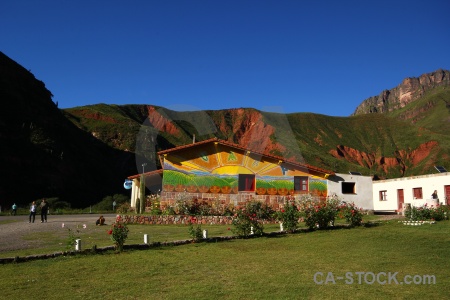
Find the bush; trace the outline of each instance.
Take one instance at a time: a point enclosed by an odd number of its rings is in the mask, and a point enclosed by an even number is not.
[[[314,228],[325,229],[333,225],[338,212],[340,201],[337,197],[333,197],[324,201],[316,201],[311,198],[307,198],[301,202],[301,213],[304,218],[306,226],[312,229]]]
[[[189,228],[188,230],[189,234],[195,242],[199,241],[203,238],[202,231],[201,225],[200,225],[195,217],[191,217],[189,221],[188,222]],[[193,223],[197,225],[194,227]]]
[[[125,224],[120,216],[117,216],[115,223],[112,224],[111,228],[108,232],[111,236],[111,240],[114,242],[116,250],[119,252],[123,252],[123,246],[125,242],[128,237],[128,234],[129,230],[126,224]]]
[[[209,204],[205,201],[200,201],[196,198],[192,198],[194,199],[177,201],[175,209],[178,213],[178,214],[195,216],[196,215],[200,215],[204,216],[207,215],[211,215],[212,211],[212,208],[210,204]]]
[[[100,202],[97,203],[92,206],[92,209],[96,211],[112,211],[113,209],[113,203],[115,200],[116,204],[116,209],[121,205],[124,203],[128,203],[130,199],[128,198],[130,197],[120,194],[116,194],[112,196],[107,196],[103,198]]]
[[[121,204],[116,208],[116,212],[120,214],[124,214],[132,211],[131,206],[128,202],[126,202]]]
[[[263,225],[261,219],[258,218],[258,216],[263,216],[267,214],[267,211],[263,207],[261,203],[256,201],[249,201],[244,208],[237,208],[232,223],[234,227],[232,231],[236,235],[242,237],[247,237],[253,234],[256,235],[263,235]]]
[[[426,204],[420,207],[411,206],[407,208],[405,212],[405,217],[413,221],[430,220],[440,221],[443,220],[448,219],[448,206],[436,205],[438,206],[429,206]]]
[[[277,212],[277,220],[281,222],[283,225],[284,230],[285,230],[292,233],[297,229],[299,222],[300,213],[295,203],[295,201],[288,200],[285,204],[283,209],[281,211]]]
[[[360,208],[356,207],[354,203],[343,203],[339,208],[339,214],[346,219],[346,222],[351,226],[360,226],[362,223],[362,213]]]
[[[59,198],[47,198],[46,201],[48,202],[49,208],[55,211],[56,210],[66,210],[71,208],[71,204],[68,202],[59,200]]]

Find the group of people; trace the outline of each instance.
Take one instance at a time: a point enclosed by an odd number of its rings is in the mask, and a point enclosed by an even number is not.
[[[44,198],[39,206],[40,210],[41,218],[41,223],[47,222],[47,217],[49,210],[49,205],[46,199]],[[33,201],[30,207],[29,212],[29,223],[34,223],[35,221],[36,214],[38,209],[38,204],[37,206],[36,201]],[[105,222],[105,218],[101,215],[97,221],[96,220],[96,225],[106,225]],[[11,214],[16,216],[17,209],[17,205],[14,203],[12,206],[12,210]]]
[[[47,217],[49,209],[49,207],[48,203],[44,197],[40,205],[41,219],[41,223],[47,222]],[[29,222],[30,223],[34,223],[37,210],[37,208],[36,201],[33,201],[30,207]]]

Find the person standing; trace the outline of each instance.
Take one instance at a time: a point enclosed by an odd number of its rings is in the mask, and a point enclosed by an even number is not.
[[[17,210],[17,205],[14,203],[12,206],[12,215],[16,216]]]
[[[35,201],[33,201],[30,207],[29,223],[34,223],[35,219],[36,211],[36,205]]]
[[[434,200],[438,203],[435,204],[439,204],[439,200],[437,192],[437,190],[435,190],[431,196],[433,200]]]
[[[438,199],[437,190],[435,190],[431,196],[432,196],[432,199]]]
[[[41,210],[41,223],[46,222],[47,222],[48,207],[49,209],[48,203],[45,198],[42,201],[40,206]]]

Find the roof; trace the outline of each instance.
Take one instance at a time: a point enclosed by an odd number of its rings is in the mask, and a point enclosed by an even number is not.
[[[159,174],[160,176],[163,172],[163,169],[160,169],[152,171],[148,172],[145,172],[143,175],[146,177]],[[139,177],[143,174],[137,174],[138,175],[133,175],[126,178],[131,180],[133,179],[139,178],[141,178]]]
[[[251,150],[234,143],[223,140],[216,138],[212,138],[206,140],[189,144],[178,146],[170,149],[164,150],[157,152],[158,155],[162,155],[172,153],[210,143],[216,143],[245,151],[250,151],[255,154],[259,155],[293,165],[294,166],[303,167],[309,170],[317,172],[331,175],[335,175],[335,172],[317,167],[307,164],[299,163],[293,160],[289,160],[285,158],[273,155],[261,153],[261,152]]]

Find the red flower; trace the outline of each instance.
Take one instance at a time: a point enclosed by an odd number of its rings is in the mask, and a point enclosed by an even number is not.
[[[112,234],[112,230],[109,230],[108,233],[110,236]]]
[[[227,229],[228,230],[230,230],[229,226]]]

